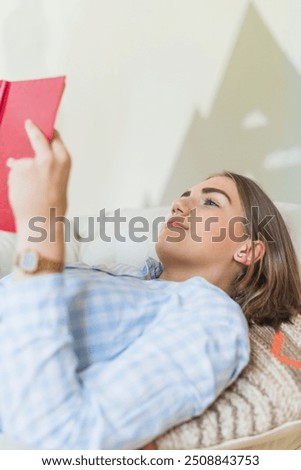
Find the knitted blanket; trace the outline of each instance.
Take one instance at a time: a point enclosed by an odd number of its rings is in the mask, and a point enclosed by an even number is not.
[[[192,449],[213,447],[226,441],[259,434],[270,430],[284,423],[301,419],[301,316],[299,315],[293,325],[284,324],[278,332],[269,327],[253,326],[250,330],[251,352],[251,358],[249,363],[237,380],[220,395],[217,399],[202,415],[176,427],[159,437],[146,448],[151,449]]]

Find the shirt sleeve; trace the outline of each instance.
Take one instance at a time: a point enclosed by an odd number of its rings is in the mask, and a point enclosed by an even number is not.
[[[235,321],[225,330],[226,325],[217,325],[217,329],[223,328],[223,333],[211,340],[193,313],[185,312],[184,316],[171,311],[150,326],[146,334],[139,337],[125,350],[108,362],[96,363],[80,373],[77,372],[77,362],[69,329],[69,313],[64,298],[64,279],[62,274],[48,274],[15,283],[2,288],[1,326],[0,347],[2,362],[0,369],[0,394],[2,429],[4,433],[28,444],[34,448],[61,449],[129,449],[141,447],[166,430],[204,411],[227,384],[237,376],[248,360],[247,336],[243,328],[235,326]]]

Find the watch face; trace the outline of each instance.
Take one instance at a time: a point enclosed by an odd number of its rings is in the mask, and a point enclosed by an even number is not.
[[[22,254],[20,260],[20,266],[24,271],[29,272],[33,272],[37,270],[38,264],[38,257],[37,253],[28,251]]]

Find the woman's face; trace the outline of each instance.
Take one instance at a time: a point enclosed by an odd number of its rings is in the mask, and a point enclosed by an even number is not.
[[[227,267],[227,263],[231,263],[235,252],[243,245],[247,238],[245,234],[244,220],[244,212],[235,183],[231,178],[224,176],[215,176],[192,187],[172,203],[171,213],[160,234],[156,247],[157,254],[164,265],[172,263],[178,264],[192,270],[200,267],[204,268]]]

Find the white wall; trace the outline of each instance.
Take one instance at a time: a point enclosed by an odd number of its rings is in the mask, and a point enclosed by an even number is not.
[[[183,0],[46,0],[0,0],[0,78],[19,79],[67,74],[67,84],[60,110],[57,125],[73,156],[73,165],[69,193],[69,214],[96,213],[101,207],[138,206],[157,204],[176,193],[180,185],[186,183],[180,171],[183,158],[187,169],[186,179],[199,178],[211,171],[210,162],[221,149],[212,147],[210,141],[202,148],[202,125],[194,137],[190,137],[193,116],[197,114],[202,122],[212,123],[206,135],[212,134],[224,144],[220,170],[230,162],[232,169],[252,173],[270,192],[273,198],[301,202],[297,180],[301,176],[301,145],[299,141],[301,116],[293,100],[300,95],[301,49],[301,2],[296,0]],[[232,57],[237,48],[242,26],[246,20],[251,2],[255,7],[267,31],[268,43],[271,50],[274,43],[279,50],[271,67],[280,66],[283,72],[282,86],[277,82],[272,92],[279,96],[279,85],[284,100],[289,101],[287,110],[289,125],[285,130],[279,121],[280,137],[274,142],[273,132],[255,135],[249,132],[247,142],[241,135],[235,150],[227,142],[227,132],[222,125],[215,134],[213,115],[219,120],[223,110],[223,95],[220,91],[233,89],[227,83],[239,75],[239,64]],[[250,129],[270,124],[279,111],[277,105],[266,119],[268,112],[256,104],[256,91],[253,87],[254,107],[248,101]],[[255,168],[249,168],[250,155],[243,163],[239,157],[249,148],[255,153],[260,148]],[[238,98],[233,91],[233,107],[227,108],[228,119],[240,115]],[[281,169],[265,168],[267,158],[279,160]],[[273,77],[273,68],[265,70],[264,74]],[[200,160],[190,156],[200,151]],[[268,109],[273,95],[264,103]],[[171,189],[166,194],[165,187],[169,181]],[[229,71],[229,64],[235,64],[234,72]],[[248,65],[247,53],[241,60]],[[290,179],[290,170],[297,179]],[[265,139],[273,143],[266,146]],[[289,135],[293,126],[294,136]],[[254,79],[250,75],[250,87]],[[288,62],[283,61],[282,52]],[[248,83],[244,92],[248,94]],[[252,34],[248,39],[252,44]],[[289,160],[289,170],[285,169]]]

